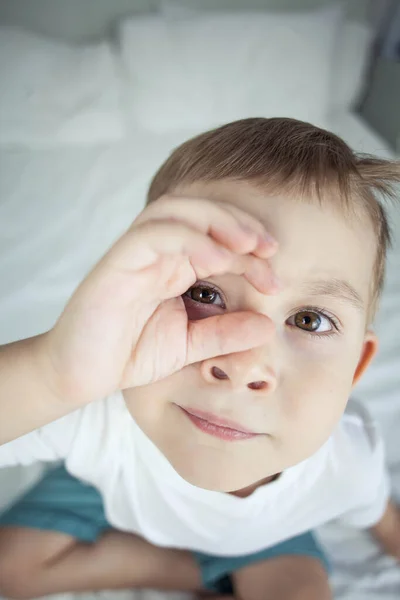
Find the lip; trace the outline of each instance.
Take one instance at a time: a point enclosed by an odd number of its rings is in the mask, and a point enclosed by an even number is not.
[[[177,405],[186,415],[197,428],[206,433],[227,441],[237,441],[251,439],[261,434],[250,431],[242,426],[228,419],[221,418],[206,412],[180,407],[182,406]]]

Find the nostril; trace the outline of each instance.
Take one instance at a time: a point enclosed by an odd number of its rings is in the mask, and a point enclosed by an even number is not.
[[[255,381],[257,382],[252,382],[248,384],[248,386],[250,389],[257,390],[261,390],[266,388],[267,386],[267,382],[263,381]]]
[[[220,380],[224,380],[228,379],[228,375],[223,371],[217,367],[213,366],[211,370],[211,373],[213,377]]]

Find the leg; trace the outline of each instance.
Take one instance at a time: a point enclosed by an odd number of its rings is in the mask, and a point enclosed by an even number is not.
[[[156,548],[137,536],[111,530],[104,513],[102,498],[96,489],[77,480],[61,467],[51,471],[32,489],[12,507],[0,517],[0,595],[18,598],[27,598],[65,591],[80,591],[130,587],[159,587],[164,589],[195,590],[201,587],[200,572],[191,554],[174,550]]]
[[[198,591],[202,588],[199,569],[192,555],[184,551],[159,548],[134,535],[111,530],[107,532],[96,542],[92,544],[79,542],[74,538],[62,533],[17,527],[5,527],[0,530],[0,593],[11,598],[25,599],[49,594],[65,592],[82,592],[90,590],[132,588],[157,588],[165,590]]]
[[[321,561],[313,557],[302,555],[284,555],[247,565],[233,574],[233,583],[236,597],[242,600],[332,600],[327,573]]]

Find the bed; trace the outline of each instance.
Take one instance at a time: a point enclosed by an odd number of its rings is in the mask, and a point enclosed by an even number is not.
[[[183,140],[228,116],[259,114],[260,104],[250,105],[243,94],[222,113],[216,101],[229,92],[237,70],[223,89],[216,67],[212,74],[203,69],[195,39],[201,40],[205,30],[185,31],[186,24],[201,21],[206,32],[210,22],[202,22],[194,2],[189,7],[163,1],[160,16],[143,11],[159,8],[155,3],[137,2],[141,14],[125,16],[131,2],[116,2],[113,15],[103,2],[95,20],[85,16],[86,30],[79,19],[58,22],[54,6],[43,20],[18,13],[19,1],[13,14],[0,2],[0,74],[10,76],[9,59],[14,60],[13,76],[0,93],[0,344],[41,332],[52,326],[73,289],[94,263],[141,210],[150,178],[169,151]],[[282,112],[305,118],[310,109],[315,120],[339,134],[356,150],[386,157],[393,156],[385,143],[353,110],[363,79],[372,32],[360,1],[359,10],[343,23],[343,17],[328,5],[320,23],[336,22],[328,28],[334,43],[350,52],[353,47],[353,77],[348,63],[335,94],[319,81],[311,109],[306,97],[294,108],[286,98]],[[394,235],[394,246],[390,253],[385,291],[376,324],[381,341],[380,353],[356,393],[366,403],[380,423],[385,438],[394,494],[400,503],[400,457],[398,439],[400,428],[400,304],[400,207],[389,207]],[[367,535],[330,525],[318,532],[335,565],[332,583],[337,600],[394,600],[400,598],[400,567],[379,552]],[[176,39],[185,45],[189,34],[192,41],[190,65],[200,65],[190,73],[195,89],[189,111],[187,97],[177,113],[175,97],[168,98],[168,78],[181,81],[172,52],[178,52]],[[43,465],[0,471],[0,510],[40,475]],[[148,40],[155,30],[162,43],[160,47],[170,71],[156,77],[153,70],[160,57],[148,51]],[[121,591],[93,594],[96,598],[119,599],[143,596],[153,600],[161,593]],[[164,105],[155,115],[154,100],[160,78],[165,90]],[[192,115],[201,92],[202,115],[193,120]],[[129,58],[146,53],[146,62],[132,65]],[[340,28],[352,32],[339,44],[336,35]],[[329,94],[330,109],[321,114],[323,95]],[[304,2],[304,10],[315,10],[321,2]],[[76,91],[70,89],[71,73],[78,74]],[[241,63],[239,53],[235,68],[248,71],[248,62]],[[258,64],[247,77],[259,78]],[[113,21],[113,37],[103,38]],[[83,43],[84,33],[94,40],[88,46]],[[256,2],[258,10],[275,3]],[[238,34],[233,19],[229,35]],[[50,5],[43,0],[37,0],[38,8]],[[35,33],[14,28],[31,26]],[[167,20],[166,27],[153,19]],[[57,94],[51,84],[56,76]],[[311,23],[303,22],[304,34]],[[72,2],[73,10],[79,11],[78,3]],[[140,91],[132,84],[141,81]],[[274,28],[283,25],[275,20]],[[91,593],[80,596],[88,600]],[[183,58],[178,65],[184,70]]]

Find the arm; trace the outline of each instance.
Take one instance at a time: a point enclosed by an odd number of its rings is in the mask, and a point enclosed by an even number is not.
[[[222,204],[201,199],[165,198],[149,205],[132,226],[113,246],[76,290],[55,326],[47,334],[0,347],[0,445],[45,425],[97,399],[103,398],[117,391],[158,381],[188,365],[221,354],[243,351],[263,344],[273,330],[272,322],[266,316],[253,312],[234,312],[190,322],[181,297],[198,279],[214,274],[230,272],[241,273],[259,291],[266,294],[278,291],[267,260],[276,252],[277,246],[259,222],[239,209],[233,214]]]
[[[395,506],[392,501],[389,501],[384,514],[378,523],[371,527],[370,530],[373,536],[387,553],[395,558],[400,562],[400,511],[399,507]]]
[[[46,334],[10,344],[0,346],[0,445],[59,418],[80,407],[74,398],[63,397],[58,392],[55,377],[52,372],[50,359],[46,360]]]

